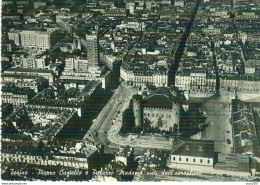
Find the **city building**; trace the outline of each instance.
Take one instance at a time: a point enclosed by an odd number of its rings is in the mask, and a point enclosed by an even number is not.
[[[96,81],[78,80],[64,79],[59,81],[55,84],[37,94],[31,101],[26,104],[27,109],[33,110],[36,109],[47,109],[65,110],[76,111],[79,117],[83,117],[85,118],[88,114],[89,109],[91,104],[91,101],[95,100],[96,96],[98,96],[101,91],[101,82]]]
[[[83,58],[75,57],[77,58],[67,58],[65,59],[65,63],[64,72],[88,72],[88,67],[91,65],[87,59]]]
[[[146,27],[146,24],[144,22],[140,21],[139,21],[136,19],[126,19],[119,25],[117,25],[117,28],[123,29],[124,28],[131,28],[135,30],[136,31],[144,31]]]
[[[46,6],[47,5],[46,2],[34,2],[34,7],[35,9]]]
[[[1,83],[4,87],[5,84],[15,84],[17,87],[22,88],[28,88],[34,90],[35,93],[37,93],[44,89],[48,87],[48,80],[43,77],[39,76],[29,76],[18,74],[9,74],[3,73],[1,76],[2,80]]]
[[[47,69],[46,62],[46,56],[41,57],[39,56],[28,56],[30,57],[26,57],[22,58],[22,68],[26,68],[39,69]]]
[[[128,84],[132,86],[145,86],[150,84],[155,85],[158,87],[160,86],[164,86],[167,87],[168,81],[168,69],[160,69],[149,72],[150,71],[134,71],[130,69],[127,69],[121,66],[120,71],[120,75],[122,80],[124,80]]]
[[[99,65],[99,48],[98,31],[98,27],[95,27],[95,33],[88,34],[86,35],[87,51],[87,55],[90,69],[91,68],[97,68]]]
[[[67,69],[65,66],[66,71],[63,71],[60,77],[60,79],[69,80],[83,80],[94,81],[98,81],[102,82],[102,88],[105,89],[106,89],[108,84],[110,83],[111,73],[110,71],[106,71],[106,70],[105,66],[100,67],[96,68],[88,68],[88,70],[87,72],[81,71],[72,71],[68,70],[72,67],[71,65],[73,60],[67,60],[66,64],[67,63],[69,63],[69,67]],[[82,62],[82,64],[84,64],[77,69],[84,69],[85,64],[86,63]],[[79,59],[78,61],[80,61]]]
[[[96,103],[94,102],[100,98],[101,82],[89,81],[60,80],[55,84],[51,85],[49,88],[45,89],[39,93],[25,105],[25,109],[27,113],[29,118],[35,127],[33,127],[33,140],[46,142],[54,140],[55,138],[59,138],[63,135],[70,137],[72,137],[82,132],[82,128],[87,119],[92,116],[91,113],[93,110],[91,106]]]
[[[214,26],[215,25],[208,25],[208,27],[207,28],[203,28],[202,31],[206,34],[214,35],[215,34],[221,34],[222,29]]]
[[[250,10],[246,11],[241,11],[236,14],[236,17],[239,19],[253,19],[251,20],[255,19],[259,19],[260,16],[258,11]]]
[[[115,155],[115,162],[118,163],[120,162],[124,164],[126,168],[127,167],[128,167],[132,165],[134,161],[134,148],[131,148],[128,146],[124,147],[120,147],[118,152]]]
[[[186,169],[192,169],[196,168],[197,165],[198,169],[205,166],[205,167],[209,167],[209,170],[213,169],[214,161],[214,141],[200,140],[185,140],[185,142],[174,151],[171,153],[170,158],[170,163],[169,167],[173,168]]]
[[[58,40],[59,36],[57,31],[38,31],[24,30],[20,32],[21,41],[21,45],[22,47],[35,49],[44,50],[50,49]]]
[[[41,76],[45,78],[50,82],[48,83],[53,83],[54,81],[54,76],[52,71],[45,69],[37,69],[21,68],[9,68],[4,71],[4,74],[18,74],[28,76]]]
[[[259,147],[260,147],[259,142],[257,138],[259,138],[258,128],[258,124],[255,120],[254,110],[252,106],[248,103],[241,101],[237,99],[233,99],[232,102],[232,114],[231,118],[232,124],[233,142],[234,148],[233,146],[234,153],[243,154],[252,154],[258,156],[260,156]]]
[[[58,168],[62,166],[62,167],[66,167],[78,169],[87,169],[92,168],[92,165],[97,162],[97,158],[99,151],[99,147],[89,143],[85,143],[78,141],[71,141],[63,142],[61,146],[57,147],[51,148],[52,153],[48,149],[42,152],[45,147],[40,145],[35,142],[29,137],[22,134],[17,134],[12,136],[3,138],[2,145],[2,149],[1,156],[3,161],[10,164],[14,163],[27,164],[39,165],[44,166],[50,166]],[[58,173],[54,175],[59,175]]]
[[[145,121],[150,122],[151,126],[163,130],[172,131],[175,129],[179,129],[181,110],[182,109],[181,102],[182,100],[175,90],[164,87],[160,87],[162,88],[158,88],[153,92],[144,98],[142,95],[133,95],[133,110],[135,118],[135,126],[139,126],[143,125]]]
[[[46,50],[51,48],[54,44],[56,44],[59,39],[59,36],[58,31],[48,31],[28,30],[23,30],[19,31],[15,30],[11,30],[8,34],[9,40],[14,40],[15,44],[22,47],[27,48],[42,50]]]
[[[184,7],[185,5],[185,1],[183,0],[175,0],[174,2],[174,6]]]
[[[216,90],[216,76],[205,71],[193,70],[187,70],[189,71],[185,71],[177,72],[177,73],[175,77],[175,86],[181,89],[182,90],[189,91],[208,92],[215,92]]]
[[[120,66],[122,62],[119,58],[119,57],[111,55],[113,54],[100,53],[101,55],[101,61],[103,61],[109,69],[109,70],[113,71],[115,70],[119,70],[120,68]]]
[[[128,14],[126,10],[124,9],[109,9],[111,10],[107,10],[105,13],[101,14],[105,17],[111,17],[122,18],[126,18]]]
[[[31,89],[27,88],[22,88],[18,87],[13,84],[8,84],[4,86],[3,85],[1,91],[2,89],[1,99],[2,103],[9,103],[14,105],[15,106],[24,106],[29,100],[33,98],[36,93]]]
[[[19,31],[15,30],[10,30],[12,31],[8,32],[8,36],[9,40],[13,40],[16,45],[16,46],[20,46],[21,44]]]
[[[224,181],[255,181],[260,179],[260,103],[259,99],[260,89],[260,0],[235,0],[225,1],[203,0],[99,0],[74,1],[48,0],[2,0],[2,65],[1,100],[2,104],[1,135],[1,178],[5,180],[16,180],[29,181],[40,180],[87,181],[91,179],[95,181]],[[70,174],[71,170],[75,170],[78,174]],[[254,169],[258,173],[254,179]],[[37,170],[46,174],[37,174]],[[61,175],[61,171],[69,174]]]
[[[260,92],[260,82],[257,76],[258,75],[251,76],[247,76],[229,75],[221,75],[220,78],[220,90],[234,92],[235,90],[239,92],[256,93]]]

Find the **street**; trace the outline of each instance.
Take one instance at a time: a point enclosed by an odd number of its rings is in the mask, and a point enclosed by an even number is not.
[[[120,115],[123,111],[128,105],[132,95],[132,93],[126,86],[121,83],[116,91],[112,97],[102,110],[84,137],[84,140],[88,140],[96,142],[99,142],[106,146],[110,144],[109,143],[108,137],[112,136],[111,135],[111,131],[110,133],[109,131],[113,123],[113,120]]]
[[[220,92],[220,96],[210,100],[204,104],[203,103],[203,108],[206,110],[209,123],[211,123],[207,129],[206,130],[206,137],[203,139],[210,140],[214,140],[215,142],[215,152],[221,152],[228,153],[232,152],[230,148],[233,144],[232,139],[232,127],[230,122],[231,116],[231,99],[234,98],[234,93],[222,92]],[[231,143],[232,144],[227,144],[227,139],[230,139]]]

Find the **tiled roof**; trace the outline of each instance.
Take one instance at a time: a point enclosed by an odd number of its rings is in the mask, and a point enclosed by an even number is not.
[[[172,155],[192,156],[197,157],[214,158],[214,141],[200,140],[187,140],[186,142],[181,145],[178,149],[173,152],[172,151]]]
[[[156,94],[154,95],[153,95],[149,98],[145,100],[144,99],[143,106],[145,107],[149,107],[154,108],[152,107],[161,108],[171,109],[172,107],[172,101],[165,95],[160,94]]]

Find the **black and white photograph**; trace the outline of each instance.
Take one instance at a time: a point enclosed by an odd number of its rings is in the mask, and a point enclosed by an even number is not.
[[[38,182],[54,184],[64,182],[84,183],[101,182],[171,182],[175,184],[179,182],[196,183],[204,182],[233,183],[249,185],[257,185],[260,180],[260,0],[1,0],[1,165],[1,185],[25,185]]]

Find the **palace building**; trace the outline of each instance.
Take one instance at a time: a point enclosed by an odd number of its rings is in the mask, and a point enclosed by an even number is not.
[[[182,97],[178,94],[178,90],[175,90],[172,88],[161,87],[154,90],[154,92],[149,92],[149,96],[135,95],[133,97],[133,110],[135,118],[135,122],[136,126],[140,126],[146,121],[151,122],[151,127],[156,127],[162,130],[173,130],[173,128],[179,128],[180,120],[180,116],[182,109],[181,101]]]

